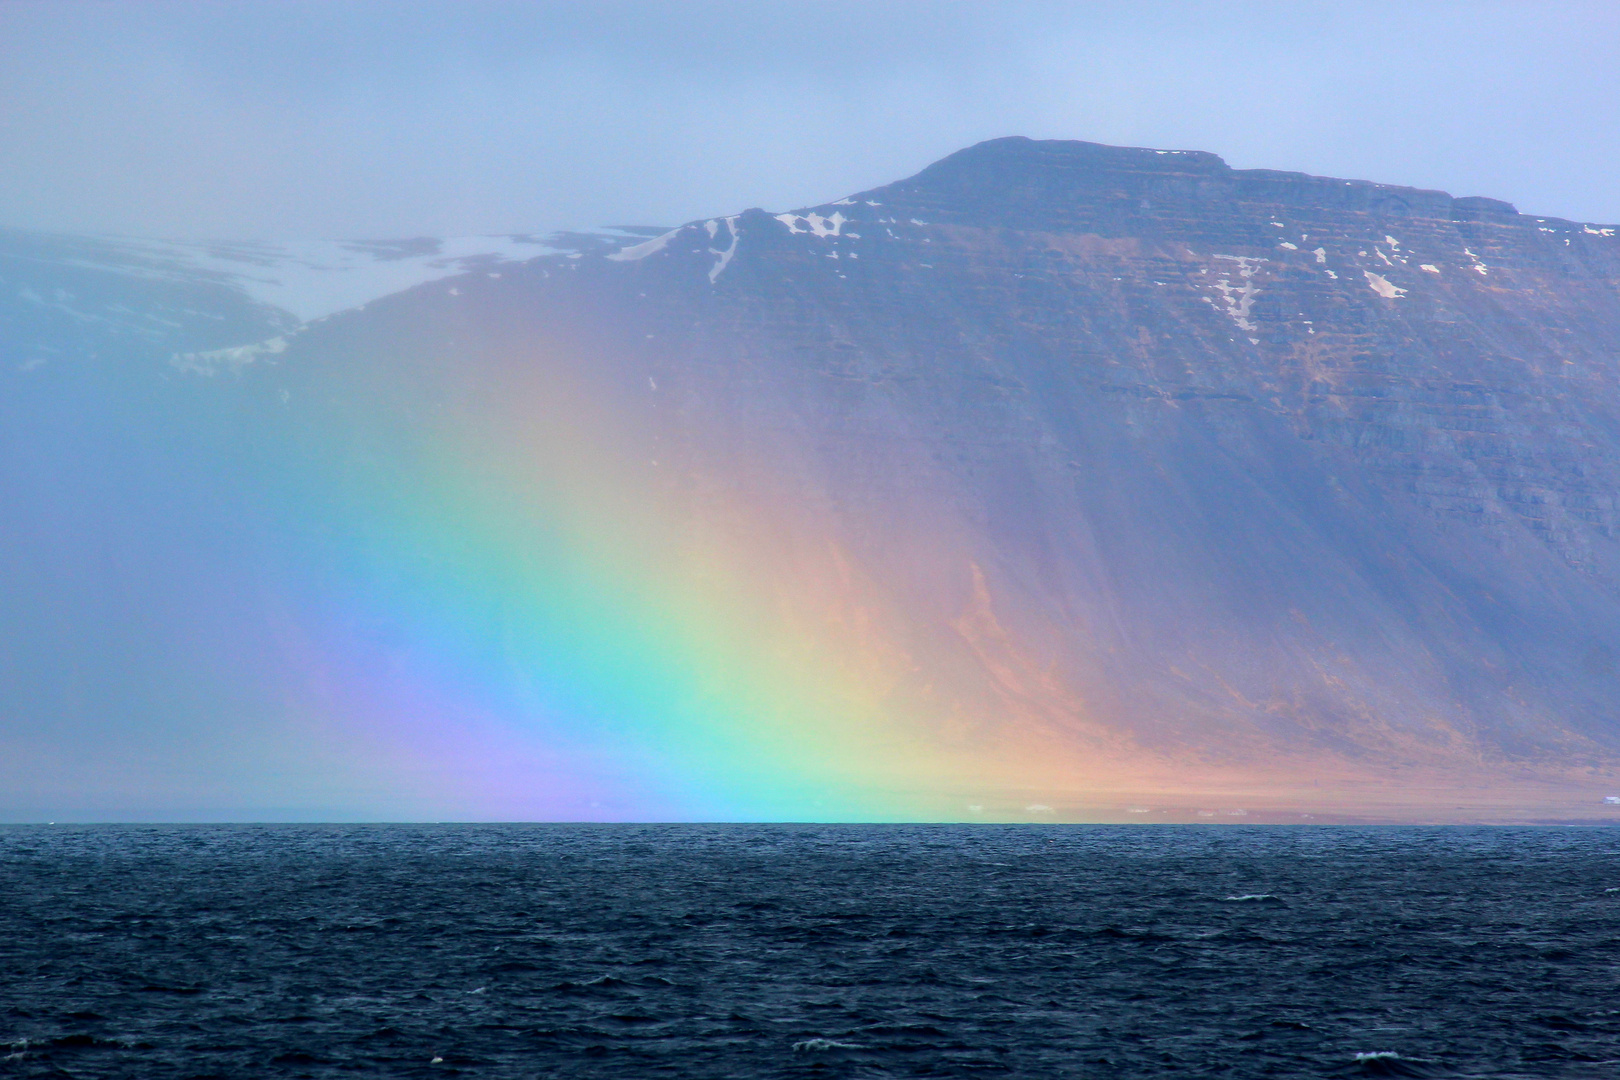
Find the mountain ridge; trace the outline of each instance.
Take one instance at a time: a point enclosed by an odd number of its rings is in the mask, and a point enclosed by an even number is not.
[[[205,383],[241,417],[234,484],[254,494],[286,487],[283,471],[306,477],[299,498],[254,510],[272,537],[370,534],[364,515],[414,522],[413,492],[440,491],[458,507],[410,526],[495,513],[467,492],[503,492],[499,521],[555,487],[555,519],[626,558],[600,595],[658,597],[672,580],[710,599],[669,610],[747,609],[745,635],[685,624],[674,636],[709,642],[707,693],[728,701],[745,677],[799,656],[777,681],[817,705],[844,756],[766,688],[721,736],[651,743],[672,760],[733,739],[753,746],[778,715],[787,757],[755,771],[869,794],[914,815],[1182,820],[1603,819],[1620,762],[1620,507],[1620,245],[1610,228],[1514,214],[1505,202],[1227,166],[1216,155],[1007,139],[967,148],[910,178],[815,207],[705,219],[656,235],[427,282],[306,327]],[[490,555],[468,535],[441,548],[337,558],[355,581],[521,580],[522,546]],[[431,467],[444,438],[478,469],[451,482]],[[512,632],[488,614],[464,614],[466,641]],[[525,655],[489,685],[520,684],[549,661]],[[382,636],[405,634],[399,613],[369,616]],[[678,702],[683,668],[651,665]]]

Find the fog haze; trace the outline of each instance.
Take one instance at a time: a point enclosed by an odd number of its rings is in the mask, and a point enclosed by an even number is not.
[[[1505,198],[1530,212],[1608,223],[1620,218],[1620,63],[1620,10],[1611,4],[1311,4],[595,3],[89,3],[0,1],[0,224],[30,228],[184,237],[304,238],[505,232],[620,223],[671,224],[751,206],[794,208],[893,180],[972,142],[1010,134],[1216,151],[1236,167],[1302,170]]]

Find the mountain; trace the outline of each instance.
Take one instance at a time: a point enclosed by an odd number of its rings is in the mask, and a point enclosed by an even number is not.
[[[595,235],[520,262],[442,263],[411,288],[305,322],[228,278],[128,277],[96,313],[174,325],[122,353],[35,364],[80,324],[45,328],[4,375],[7,604],[0,615],[10,814],[339,816],[1119,820],[1606,820],[1620,786],[1620,242],[1613,227],[1526,216],[1493,199],[1228,166],[1214,155],[1008,138],[962,150],[907,180],[792,213],[744,212],[649,235]],[[30,272],[78,273],[71,239]]]
[[[477,270],[491,272],[542,255],[621,247],[631,238],[660,233],[663,229],[619,228],[546,234],[364,241],[208,242],[52,234],[0,229],[0,363],[39,365],[63,359],[163,359],[179,354],[256,345],[290,329],[419,284]]]

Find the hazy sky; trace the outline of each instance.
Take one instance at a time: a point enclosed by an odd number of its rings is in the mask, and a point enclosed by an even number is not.
[[[1235,166],[1292,169],[1503,197],[1527,211],[1602,222],[1620,221],[1620,3],[1586,3],[1263,2],[982,3],[864,2],[495,2],[0,0],[0,225],[167,236],[299,238],[481,233],[618,223],[671,224],[751,206],[792,209],[900,178],[969,143],[1010,134],[1216,151]]]

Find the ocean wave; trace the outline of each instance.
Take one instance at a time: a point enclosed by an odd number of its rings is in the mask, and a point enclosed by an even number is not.
[[[818,1053],[836,1051],[861,1050],[862,1046],[858,1044],[848,1043],[818,1037],[800,1041],[793,1044],[791,1049],[796,1053]]]
[[[1351,1075],[1426,1078],[1438,1075],[1430,1064],[1418,1060],[1406,1058],[1395,1051],[1382,1051],[1360,1052],[1354,1054]]]

